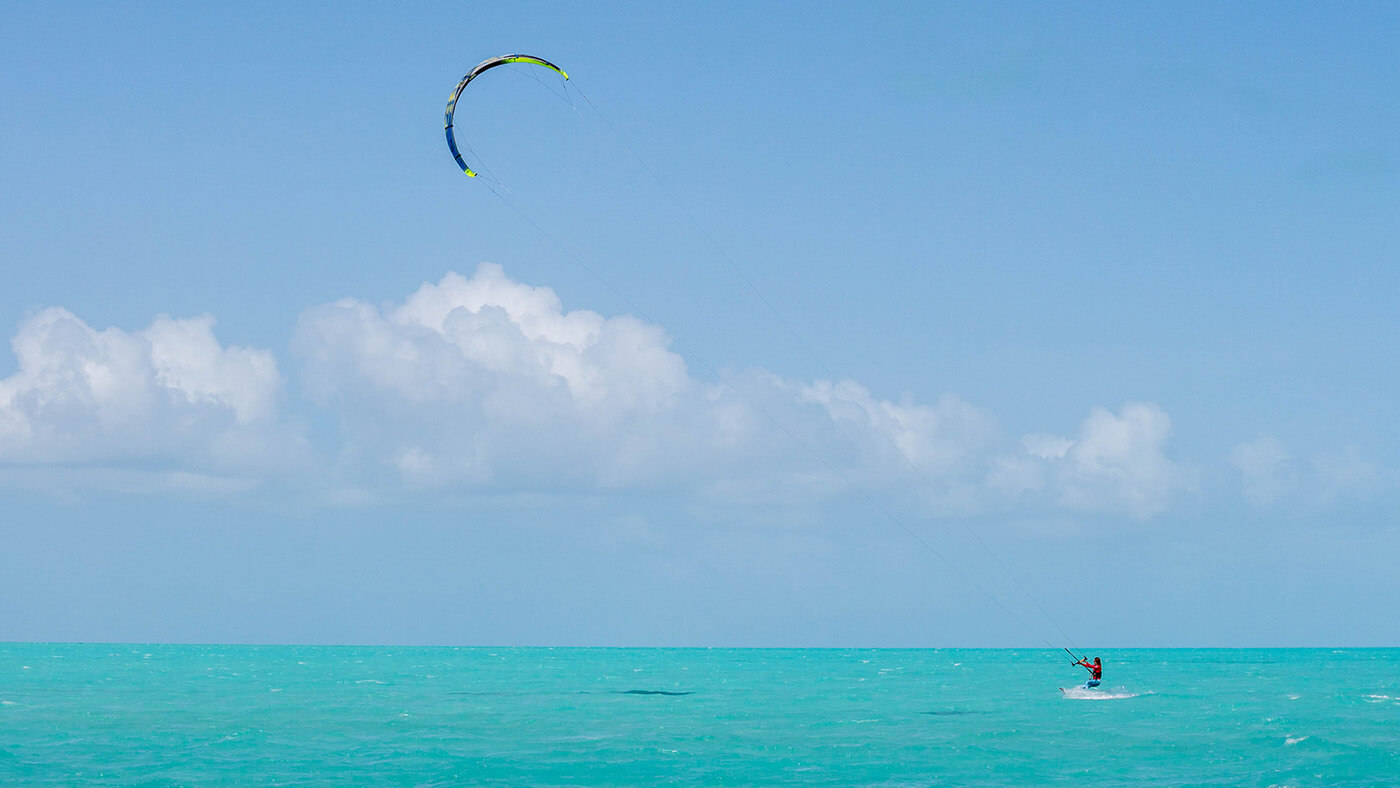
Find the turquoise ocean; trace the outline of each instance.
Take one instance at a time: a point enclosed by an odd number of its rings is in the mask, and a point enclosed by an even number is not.
[[[1086,677],[1065,655],[1045,650],[435,648],[64,644],[0,644],[0,782],[7,784],[649,785],[654,784],[797,785],[1340,785],[1400,784],[1400,649],[1105,650],[1102,692],[1063,694]]]

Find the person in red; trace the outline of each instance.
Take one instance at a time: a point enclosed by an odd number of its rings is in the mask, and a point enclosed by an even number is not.
[[[1099,657],[1094,657],[1092,664],[1085,658],[1081,659],[1074,664],[1082,666],[1089,670],[1091,675],[1090,680],[1085,683],[1084,688],[1091,688],[1100,686],[1102,670],[1101,662]]]

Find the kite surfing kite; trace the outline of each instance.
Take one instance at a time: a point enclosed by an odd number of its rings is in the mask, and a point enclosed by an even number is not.
[[[456,162],[466,175],[476,177],[477,173],[465,162],[458,148],[454,134],[454,114],[457,103],[463,91],[471,81],[481,74],[498,66],[519,63],[533,64],[553,70],[567,80],[569,75],[557,66],[541,58],[523,54],[507,54],[482,61],[464,76],[453,91],[446,106],[444,121],[444,129],[449,148]]]

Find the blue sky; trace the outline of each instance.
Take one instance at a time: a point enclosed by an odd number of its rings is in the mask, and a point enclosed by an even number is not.
[[[1396,8],[1220,5],[722,5],[418,4],[200,6],[50,4],[7,7],[0,29],[0,316],[13,350],[0,358],[1,639],[697,645],[1046,645],[1181,645],[1393,644],[1400,635],[1400,437],[1400,327],[1400,111],[1393,51],[1400,20]],[[456,80],[482,58],[517,50],[550,58],[574,75],[562,101],[521,66],[484,75],[458,108],[458,131],[508,193],[509,204],[456,170],[441,136],[441,109]]]

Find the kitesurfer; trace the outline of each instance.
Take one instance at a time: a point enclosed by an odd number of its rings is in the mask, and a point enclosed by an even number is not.
[[[1074,664],[1082,666],[1090,671],[1091,677],[1083,686],[1087,688],[1099,687],[1101,681],[1102,667],[1100,658],[1095,656],[1091,664],[1086,657],[1081,659]]]

